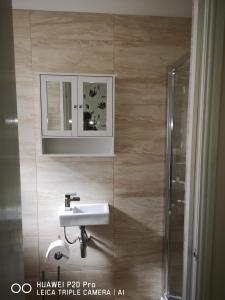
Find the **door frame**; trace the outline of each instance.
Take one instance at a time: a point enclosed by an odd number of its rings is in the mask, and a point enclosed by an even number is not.
[[[191,56],[191,70],[189,95],[188,130],[187,157],[186,180],[186,194],[184,256],[183,285],[183,300],[210,300],[211,276],[213,244],[214,215],[216,187],[216,178],[219,127],[220,107],[222,83],[222,70],[224,55],[224,34],[225,4],[224,0],[194,0],[193,7],[192,43]]]

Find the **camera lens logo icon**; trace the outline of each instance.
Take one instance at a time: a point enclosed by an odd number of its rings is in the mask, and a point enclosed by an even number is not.
[[[11,286],[11,292],[15,294],[17,294],[21,292],[21,291],[25,294],[27,294],[31,292],[32,291],[32,287],[29,283],[25,283],[21,285],[22,284],[17,283],[13,283]]]

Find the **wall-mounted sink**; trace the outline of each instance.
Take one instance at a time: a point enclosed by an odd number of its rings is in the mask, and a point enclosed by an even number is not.
[[[81,226],[98,225],[109,224],[109,207],[108,203],[97,203],[93,204],[77,204],[73,207],[70,208],[70,210],[65,210],[65,208],[61,209],[59,213],[60,226],[62,227]]]

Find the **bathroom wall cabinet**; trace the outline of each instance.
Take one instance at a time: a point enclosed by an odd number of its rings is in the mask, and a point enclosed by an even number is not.
[[[42,137],[42,153],[52,155],[70,155],[110,156],[114,155],[114,121],[115,75],[107,75],[59,74],[40,74],[41,105]]]

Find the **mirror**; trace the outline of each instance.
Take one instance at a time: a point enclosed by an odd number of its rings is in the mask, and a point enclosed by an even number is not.
[[[60,82],[48,81],[47,82],[47,106],[48,126],[48,130],[60,130],[61,126],[60,101]]]
[[[83,130],[87,131],[92,130],[100,131],[104,131],[108,128],[106,128],[107,113],[106,105],[107,107],[107,84],[105,83],[97,83],[83,82]]]
[[[63,82],[51,81],[47,81],[47,110],[48,126],[48,130],[55,130],[60,131],[61,129],[66,130],[72,130],[72,122],[71,95],[71,82]]]

